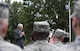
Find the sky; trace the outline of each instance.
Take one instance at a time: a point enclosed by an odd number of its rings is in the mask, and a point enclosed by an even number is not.
[[[23,0],[11,0],[11,4],[12,3],[15,1],[19,2],[23,2]],[[4,0],[0,0],[0,2],[2,1],[6,1]]]
[[[23,2],[23,0],[11,0],[11,4],[12,3],[15,1],[19,2]]]

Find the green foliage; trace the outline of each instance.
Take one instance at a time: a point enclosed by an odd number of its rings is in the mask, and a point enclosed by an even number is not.
[[[68,20],[69,22],[68,18],[69,20],[68,16],[69,18],[68,12],[69,11],[65,9],[65,5],[66,5],[68,1],[66,0],[60,0],[62,1],[56,0],[24,0],[24,1],[23,5],[22,3],[13,2],[11,5],[10,2],[10,0],[6,0],[6,2],[10,4],[10,14],[9,28],[7,37],[11,39],[12,40],[13,40],[13,36],[14,32],[17,27],[18,22],[19,23],[22,23],[24,26],[24,31],[26,35],[26,38],[25,43],[30,42],[30,35],[32,31],[33,27],[33,22],[36,21],[48,21],[50,23],[50,27],[55,29],[59,28],[64,29],[68,31],[70,30],[68,30],[69,26],[68,28],[69,25]],[[73,9],[73,4],[71,0],[71,11],[73,10],[72,7]],[[58,18],[56,18],[56,14],[58,14]],[[56,24],[54,24],[55,21]]]
[[[11,4],[10,4],[10,0],[6,0],[7,4],[8,2],[10,5],[10,11],[9,9],[10,13],[9,24],[9,28],[7,34],[8,34],[6,38],[11,39],[13,42],[14,38],[13,36],[15,29],[16,31],[17,26],[19,22],[19,14],[22,8],[22,4],[20,3],[15,2]]]
[[[69,1],[71,2],[71,6],[70,4],[71,8],[71,13],[73,10],[73,3],[74,5],[73,0],[29,0],[24,0],[24,4],[23,5],[25,6],[24,9],[26,12],[27,14],[27,12],[31,14],[29,15],[32,15],[33,19],[32,18],[33,23],[35,21],[48,21],[50,23],[50,27],[54,29],[55,29],[59,28],[64,30],[69,31],[69,13],[67,9],[66,11],[65,5],[67,5]],[[56,18],[56,14],[58,14],[58,18]],[[55,21],[56,24],[54,24]],[[26,4],[26,2],[27,2],[27,3]],[[26,6],[27,6],[27,7],[26,8]],[[38,15],[38,16],[37,17],[37,15]]]
[[[51,27],[55,29],[58,28],[64,29],[68,30],[68,10],[65,9],[65,5],[66,5],[68,1],[66,0],[60,0],[62,1],[54,0],[26,0],[25,2],[24,0],[24,5],[28,7],[25,7],[25,11],[27,11],[29,13],[31,14],[29,15],[33,15],[34,21],[46,21],[47,20],[50,24]],[[58,14],[58,19],[56,19],[56,14]],[[53,24],[53,22],[56,22],[56,25]],[[30,3],[31,1],[32,5],[30,5]],[[32,11],[34,13],[32,14],[31,13]],[[38,16],[34,16],[37,14]],[[26,3],[27,2],[29,3]],[[40,15],[38,15],[38,14],[39,14]]]

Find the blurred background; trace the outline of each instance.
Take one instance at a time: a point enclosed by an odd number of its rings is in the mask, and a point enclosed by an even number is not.
[[[9,23],[9,27],[6,38],[10,39],[13,43],[14,41],[14,40],[13,36],[14,32],[17,27],[18,23],[22,23],[24,26],[24,31],[26,35],[26,38],[25,43],[29,43],[30,41],[30,35],[33,29],[33,22],[36,21],[48,21],[50,25],[51,29],[55,29],[59,28],[64,30],[68,32],[70,32],[71,31],[71,39],[73,42],[74,38],[74,33],[72,31],[72,28],[70,31],[69,26],[69,22],[70,24],[69,18],[70,14],[72,14],[74,4],[76,0],[0,0],[0,2],[7,2],[10,6],[10,16]]]

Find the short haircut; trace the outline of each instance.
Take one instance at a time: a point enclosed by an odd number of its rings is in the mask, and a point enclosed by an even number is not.
[[[9,8],[8,4],[4,3],[0,3],[0,30],[2,30],[3,26],[6,21],[8,21],[9,15]]]
[[[37,40],[46,40],[49,35],[49,32],[34,32],[31,34],[31,38],[34,40],[32,41]]]
[[[0,18],[9,18],[9,8],[8,4],[4,3],[0,3]]]

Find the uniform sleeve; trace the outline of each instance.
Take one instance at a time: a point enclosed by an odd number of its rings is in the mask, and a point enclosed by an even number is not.
[[[22,51],[33,51],[35,50],[28,48],[26,48]]]
[[[13,49],[13,51],[23,51],[20,47],[15,45]]]
[[[61,48],[60,51],[75,51],[66,45],[63,46],[59,48]]]
[[[18,48],[14,51],[24,51],[20,48]]]

